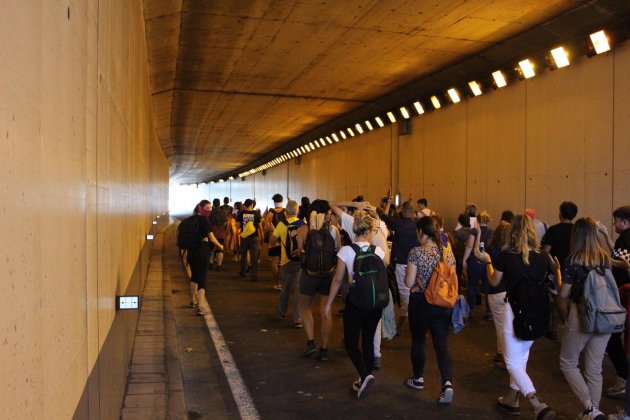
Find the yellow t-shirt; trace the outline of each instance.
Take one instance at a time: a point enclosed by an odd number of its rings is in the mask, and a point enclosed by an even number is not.
[[[286,254],[286,249],[285,245],[287,232],[287,225],[284,224],[284,222],[279,222],[275,229],[273,233],[274,236],[280,239],[281,243],[281,259],[280,264],[281,266],[286,264],[290,261]],[[287,219],[288,224],[294,223],[300,219],[297,217],[292,217]]]

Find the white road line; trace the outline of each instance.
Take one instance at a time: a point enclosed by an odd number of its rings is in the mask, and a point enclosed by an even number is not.
[[[243,420],[259,420],[260,416],[256,408],[226,343],[211,310],[208,307],[208,311],[204,318],[217,352],[239,411],[240,415]]]

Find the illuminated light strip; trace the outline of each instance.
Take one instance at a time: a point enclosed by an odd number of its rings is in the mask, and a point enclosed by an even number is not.
[[[418,114],[420,115],[424,114],[424,109],[419,101],[417,101],[413,104]]]
[[[379,126],[380,128],[384,127],[384,124],[381,118],[377,116],[375,119],[375,120]]]
[[[387,115],[391,123],[395,123],[396,121],[396,119],[393,113],[390,111],[391,112],[387,112]]]

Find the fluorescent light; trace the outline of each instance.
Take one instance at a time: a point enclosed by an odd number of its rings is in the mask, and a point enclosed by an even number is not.
[[[215,184],[215,181],[211,181],[210,184]]]
[[[306,153],[306,150],[304,146],[300,146],[300,151],[301,149],[302,153]]]
[[[453,103],[459,103],[461,100],[459,95],[456,89],[454,88],[452,88],[447,91],[447,92],[450,98]]]
[[[366,127],[371,131],[373,130],[373,127],[370,121],[368,120],[366,120],[365,123]]]
[[[231,176],[227,179],[232,180],[234,180],[234,178],[235,177]]]
[[[311,149],[308,144],[305,144],[305,147],[308,152],[312,151],[311,150]]]
[[[354,137],[355,135],[352,129],[353,128],[347,128],[347,132],[348,132],[350,136]]]
[[[224,179],[219,179],[219,182],[222,183],[224,182]]]
[[[384,127],[384,124],[381,118],[377,116],[375,119],[375,120],[379,126],[380,127]]]
[[[299,156],[301,156],[302,152],[301,149],[296,149]]]
[[[318,139],[320,140],[321,147],[322,146],[326,146],[326,143],[323,138]]]
[[[359,124],[361,123],[357,123],[356,125],[355,123],[355,127],[358,133],[361,134],[363,133],[363,129],[361,125]]]
[[[339,139],[337,135],[335,134],[337,133],[333,133],[332,136],[335,142],[339,142]],[[330,137],[327,136],[326,138],[329,144],[332,144],[332,140],[331,142]]]
[[[500,70],[498,70],[494,72],[493,71],[492,75],[497,86],[499,88],[506,86],[507,84],[503,74]]]
[[[403,117],[403,118],[408,119],[410,118],[409,112],[407,110],[404,106],[402,107],[400,107],[400,111]]]
[[[345,140],[347,138],[345,132],[343,131],[341,131],[339,132],[342,138],[343,139]]]
[[[393,113],[391,111],[387,113],[387,115],[391,123],[395,123],[396,121],[396,119]]]
[[[552,50],[551,49],[551,54],[553,58],[556,68],[560,68],[568,66],[570,64],[568,58],[568,56],[566,52],[563,47],[559,47]]]
[[[309,144],[312,150],[316,149],[315,148],[313,144],[313,142],[310,142]]]
[[[535,72],[532,64],[529,59],[526,59],[519,62],[519,66],[521,70],[524,77],[526,78],[530,78],[535,76]]]
[[[468,83],[468,84],[474,96],[478,96],[482,94],[481,88],[479,84],[475,81],[472,81]]]
[[[424,113],[424,110],[420,102],[418,101],[417,101],[413,104],[418,114],[420,115]]]
[[[600,29],[600,31],[594,33],[590,35],[590,38],[596,53],[599,54],[610,50],[610,46],[606,35],[604,31]]]
[[[437,109],[441,108],[441,105],[439,100],[436,96],[432,96],[430,99],[435,109]]]

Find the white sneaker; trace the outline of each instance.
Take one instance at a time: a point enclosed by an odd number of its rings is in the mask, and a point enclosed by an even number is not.
[[[583,420],[606,420],[605,416],[597,407],[593,406],[590,409],[583,411],[580,418]]]
[[[617,377],[617,379],[615,383],[612,387],[607,388],[606,393],[608,396],[613,397],[617,397],[625,395],[626,384],[626,380],[620,377]]]

